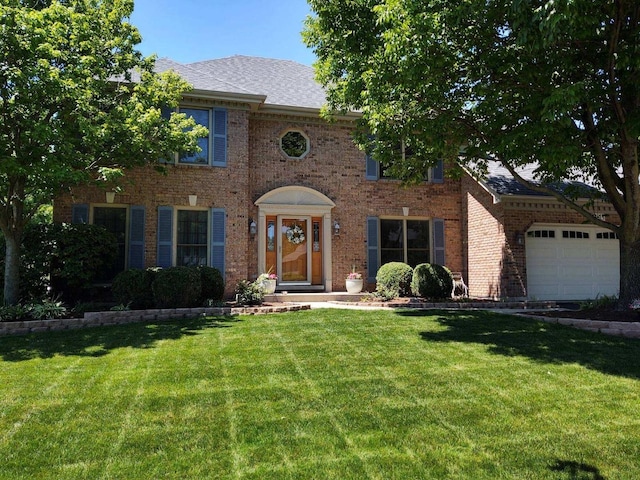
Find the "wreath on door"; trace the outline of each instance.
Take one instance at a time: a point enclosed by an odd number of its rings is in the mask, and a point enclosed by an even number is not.
[[[302,244],[305,240],[305,234],[303,229],[299,225],[293,224],[295,225],[289,227],[286,231],[286,235],[289,242],[296,245]]]

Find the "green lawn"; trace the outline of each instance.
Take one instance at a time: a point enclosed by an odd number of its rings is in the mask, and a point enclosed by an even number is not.
[[[612,337],[485,312],[408,312],[337,310],[331,309],[259,316],[202,319],[0,338],[0,479],[139,479],[271,478],[334,479],[635,479],[640,478],[640,341]]]

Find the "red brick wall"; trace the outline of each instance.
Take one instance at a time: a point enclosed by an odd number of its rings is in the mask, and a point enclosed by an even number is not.
[[[522,198],[502,197],[498,203],[494,203],[494,197],[469,176],[463,176],[462,187],[466,194],[464,224],[464,231],[467,238],[466,253],[468,284],[471,296],[499,298],[519,298],[527,296],[526,248],[526,231],[535,223],[566,224],[583,224],[586,218],[551,198],[529,197]],[[601,206],[595,211],[607,215],[607,221],[618,222],[617,216],[610,206]],[[518,235],[524,240],[520,245],[516,240]]]
[[[156,266],[156,241],[157,207],[164,205],[189,208],[188,194],[197,194],[197,208],[225,207],[227,216],[226,231],[227,244],[233,248],[226,248],[226,279],[229,294],[238,280],[248,278],[247,257],[250,250],[250,242],[248,232],[248,214],[250,209],[249,190],[249,156],[248,135],[249,121],[247,112],[228,109],[228,166],[224,168],[205,166],[183,165],[172,165],[168,167],[166,176],[157,172],[151,167],[136,169],[127,173],[123,188],[123,193],[116,194],[114,205],[144,205],[146,214],[145,261],[147,266]],[[71,204],[77,203],[105,204],[105,191],[92,187],[73,188],[71,194],[57,199],[54,206],[54,221],[71,221]]]
[[[445,218],[446,261],[452,270],[460,270],[462,265],[461,209],[460,182],[447,179],[444,184],[425,184],[404,189],[399,182],[386,180],[373,181],[365,179],[365,154],[354,145],[351,135],[351,127],[324,123],[315,121],[302,122],[291,119],[255,115],[250,123],[251,195],[252,202],[269,191],[282,186],[297,185],[315,189],[330,198],[336,205],[331,216],[341,224],[341,235],[333,237],[332,254],[334,290],[343,290],[346,276],[353,264],[359,272],[366,272],[366,216],[394,216],[402,218],[402,206],[409,207],[409,217]],[[309,154],[303,159],[289,159],[279,149],[279,135],[288,129],[296,129],[304,132],[309,139],[311,147]],[[251,271],[257,271],[257,250],[251,256]],[[257,208],[253,207],[251,215],[257,216]]]
[[[258,211],[253,202],[276,187],[292,185],[311,187],[336,202],[331,216],[341,224],[341,235],[332,237],[332,274],[334,290],[343,290],[346,275],[354,265],[359,272],[366,273],[366,216],[403,217],[402,207],[409,207],[409,217],[445,218],[446,263],[454,271],[463,270],[462,223],[462,201],[460,181],[447,179],[444,184],[428,184],[407,188],[402,187],[399,182],[387,180],[373,181],[365,180],[365,155],[352,143],[350,126],[345,124],[329,124],[316,118],[304,119],[255,113],[228,108],[228,164],[226,168],[186,165],[169,166],[167,176],[156,172],[150,166],[128,172],[122,193],[117,193],[114,205],[144,205],[146,214],[145,262],[148,267],[156,264],[156,231],[158,206],[167,205],[189,208],[188,194],[197,194],[197,208],[225,207],[227,215],[226,234],[226,268],[227,294],[231,295],[238,280],[255,278],[258,273],[257,238],[251,239],[248,233],[249,219],[257,219]],[[54,221],[70,221],[72,203],[105,204],[105,192],[94,187],[81,187],[55,200]],[[279,138],[286,129],[299,129],[309,137],[311,149],[304,159],[289,159],[279,149]]]
[[[466,278],[470,296],[498,298],[502,296],[503,272],[503,252],[506,246],[505,234],[502,223],[503,219],[502,205],[494,202],[494,197],[469,176],[464,176],[462,183],[465,194],[466,209],[465,228],[467,235],[467,271]]]

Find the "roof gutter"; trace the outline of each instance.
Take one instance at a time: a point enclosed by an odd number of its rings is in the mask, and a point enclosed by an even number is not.
[[[186,97],[193,97],[201,99],[214,100],[228,102],[247,103],[252,111],[258,110],[265,102],[267,97],[263,95],[244,93],[235,93],[216,91],[194,89],[183,95]]]

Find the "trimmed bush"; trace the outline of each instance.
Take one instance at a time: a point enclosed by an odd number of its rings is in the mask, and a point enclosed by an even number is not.
[[[63,224],[53,226],[55,248],[51,262],[51,285],[54,295],[61,295],[63,300],[69,304],[73,304],[89,296],[92,285],[99,274],[111,265],[117,254],[117,238],[101,226],[84,224]]]
[[[418,265],[414,268],[411,284],[411,288],[414,295],[425,298],[436,299],[443,299],[451,297],[453,286],[453,278],[450,271],[445,267],[434,264],[423,263]]]
[[[112,283],[112,292],[116,303],[127,305],[132,309],[144,309],[154,307],[154,296],[152,286],[155,277],[156,271],[149,269],[145,270],[139,269],[129,269],[117,274]]]
[[[411,284],[413,272],[412,267],[405,263],[401,262],[389,262],[380,267],[376,276],[376,291],[385,293],[384,297],[388,297],[393,294],[392,298],[399,297],[407,297],[411,295]]]
[[[263,303],[265,293],[262,283],[257,281],[251,282],[246,280],[242,280],[237,283],[235,291],[238,304],[251,306],[260,305]]]
[[[100,226],[81,224],[56,224],[28,224],[24,232],[23,240],[20,250],[21,263],[20,290],[21,301],[36,302],[50,294],[62,298],[69,304],[75,303],[84,297],[90,297],[90,291],[97,274],[113,261],[117,252],[117,238]],[[0,269],[4,272],[5,260],[5,239],[0,235]],[[0,276],[0,291],[4,286],[4,276]]]
[[[201,278],[201,302],[205,302],[211,300],[215,302],[222,300],[224,295],[225,285],[222,275],[219,270],[213,267],[203,266],[198,267]]]
[[[154,303],[157,308],[183,308],[196,307],[201,305],[201,277],[200,273],[196,268],[180,266],[157,270],[152,286]]]

